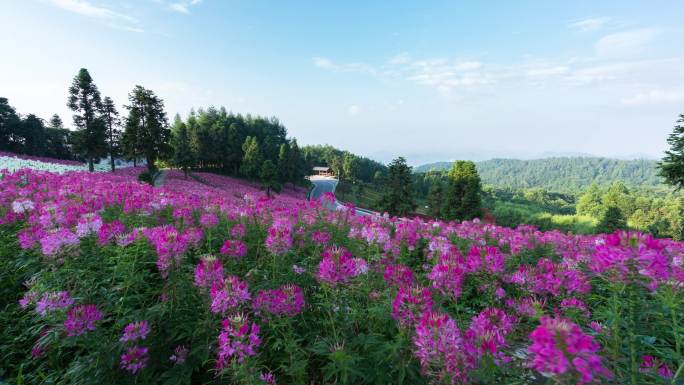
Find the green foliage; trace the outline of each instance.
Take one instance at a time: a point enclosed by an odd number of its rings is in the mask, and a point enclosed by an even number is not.
[[[614,206],[608,206],[603,215],[596,228],[596,231],[602,233],[611,233],[617,230],[627,229],[627,224],[622,212],[618,207]]]
[[[684,125],[680,124],[677,124],[674,128],[672,133],[668,137],[667,142],[670,146],[670,149],[665,152],[666,155],[658,165],[660,171],[659,175],[663,177],[666,183],[680,189],[684,187]],[[676,123],[684,123],[684,114],[680,114]]]
[[[87,69],[81,68],[79,72],[73,80],[72,84],[69,88],[69,96],[67,105],[74,113],[73,117],[74,125],[77,127],[78,131],[74,133],[74,151],[79,154],[87,160],[91,172],[94,171],[94,161],[99,161],[101,157],[107,154],[106,135],[106,126],[101,116],[103,107],[99,91]]]
[[[427,197],[428,214],[434,218],[438,218],[442,217],[445,196],[443,184],[440,179],[431,186],[429,191]]]
[[[475,164],[470,161],[456,161],[449,173],[448,191],[447,191],[443,213],[444,217],[448,219],[469,220],[481,216],[481,182]]]
[[[657,161],[643,159],[627,160],[622,160],[597,157],[555,157],[532,160],[498,159],[477,162],[477,169],[482,179],[482,184],[517,189],[524,189],[538,187],[549,191],[564,192],[575,192],[585,189],[594,183],[605,187],[615,181],[621,181],[628,186],[649,187],[655,187],[662,186],[663,179],[658,176]],[[444,171],[453,167],[451,162],[441,162],[417,167],[415,171],[419,173],[427,172],[431,170]]]
[[[173,153],[172,164],[177,167],[181,168],[187,177],[189,168],[195,164],[195,155],[192,150],[189,134],[186,124],[181,120],[179,115],[176,115],[171,130],[171,145],[173,149]]]
[[[140,173],[137,178],[138,180],[139,181],[152,185],[154,184],[153,174],[151,172],[147,171]]]
[[[271,160],[267,160],[263,162],[263,163],[259,172],[259,177],[262,184],[262,188],[266,189],[267,196],[271,196],[271,190],[278,192],[280,191],[281,186],[278,180],[278,170]]]
[[[106,128],[106,133],[108,149],[110,160],[111,171],[115,172],[115,158],[119,152],[119,142],[121,133],[119,129],[120,123],[119,114],[112,99],[109,97],[105,97],[103,101],[102,115]]]
[[[156,170],[155,163],[157,159],[169,156],[171,148],[169,144],[171,133],[168,124],[163,101],[152,91],[138,85],[129,93],[129,103],[126,107],[129,111],[124,131],[122,144],[124,148],[124,153],[130,158],[145,157],[148,169],[151,173]]]
[[[241,173],[248,178],[255,178],[259,175],[263,162],[263,158],[259,143],[256,137],[248,136],[242,146],[242,150],[244,154],[240,168]]]
[[[378,207],[382,210],[394,215],[403,216],[408,214],[414,210],[415,206],[412,186],[411,169],[406,163],[406,161],[402,156],[392,161],[388,167],[388,174],[383,195],[378,203]]]

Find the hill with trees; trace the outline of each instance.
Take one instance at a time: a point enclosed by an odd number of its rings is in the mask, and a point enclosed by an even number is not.
[[[503,159],[494,159],[475,163],[484,185],[488,185],[518,189],[538,187],[553,191],[575,191],[584,189],[595,183],[602,186],[606,186],[616,181],[621,181],[628,186],[651,187],[662,187],[662,178],[658,176],[657,161],[644,159],[623,160],[599,157],[557,157],[531,160]],[[415,167],[414,172],[421,172],[447,170],[451,168],[452,162],[439,162]]]

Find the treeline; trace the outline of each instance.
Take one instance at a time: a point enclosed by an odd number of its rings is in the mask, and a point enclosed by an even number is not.
[[[538,187],[549,191],[568,192],[574,192],[582,190],[594,183],[605,187],[616,181],[620,181],[629,186],[662,186],[663,180],[658,174],[657,161],[641,159],[633,160],[622,160],[598,157],[558,157],[552,158],[529,160],[503,159],[494,159],[475,163],[484,184],[515,189],[522,189]],[[448,161],[421,166],[416,168],[416,172],[426,172],[432,170],[446,170],[452,165]]]
[[[78,159],[73,150],[73,141],[72,132],[64,127],[61,118],[56,114],[47,122],[33,114],[23,116],[19,115],[6,98],[0,96],[0,151],[4,151],[34,156],[49,157],[70,160]]]
[[[74,130],[65,129],[59,116],[54,115],[47,126],[42,119],[30,114],[21,118],[11,106],[6,98],[0,98],[0,151],[65,159],[76,159],[87,162],[90,170],[94,171],[94,163],[109,156],[112,171],[115,171],[115,158],[123,157],[136,165],[143,160],[150,170],[141,177],[149,182],[160,160],[188,171],[194,168],[241,176],[260,181],[269,194],[271,190],[279,190],[283,183],[300,184],[308,172],[307,162],[295,139],[287,137],[287,130],[277,119],[228,113],[225,108],[209,108],[191,112],[185,121],[176,116],[173,125],[169,126],[164,101],[150,89],[136,85],[128,96],[128,104],[123,106],[128,113],[122,120],[113,100],[108,97],[103,97],[87,69],[82,68],[74,78],[67,92],[67,105],[73,112]],[[350,170],[364,170],[365,162],[354,162]]]
[[[347,151],[337,149],[329,145],[310,145],[302,148],[307,167],[310,169],[316,166],[327,166],[331,168],[335,175],[342,179],[352,181],[360,181],[368,183],[381,183],[383,177],[387,174],[388,167],[383,164],[365,157],[358,156]]]
[[[269,188],[278,189],[280,184],[289,183],[297,184],[302,182],[308,171],[302,150],[298,146],[296,139],[287,137],[287,129],[275,118],[267,118],[256,116],[228,113],[224,107],[216,108],[211,107],[191,112],[185,121],[177,114],[171,127],[171,142],[175,152],[170,162],[185,170],[194,168],[217,171],[233,175],[238,175],[267,182]]]

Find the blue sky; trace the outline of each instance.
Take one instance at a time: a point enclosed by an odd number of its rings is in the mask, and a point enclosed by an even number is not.
[[[0,0],[0,96],[7,96],[20,113],[35,113],[44,118],[58,112],[69,123],[71,115],[65,106],[67,87],[79,68],[87,67],[102,92],[123,105],[128,91],[138,84],[155,90],[166,102],[169,114],[185,115],[192,107],[223,106],[235,112],[277,116],[302,144],[329,144],[384,161],[403,154],[411,164],[462,158],[523,157],[579,153],[625,157],[640,155],[659,158],[666,145],[665,140],[679,113],[684,113],[684,1],[352,1],[160,0],[113,1],[97,0]]]

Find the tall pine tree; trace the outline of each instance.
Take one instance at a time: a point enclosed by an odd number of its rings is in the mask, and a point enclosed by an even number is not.
[[[186,177],[188,176],[189,170],[195,162],[195,158],[190,141],[190,136],[187,127],[178,114],[174,117],[174,122],[171,128],[171,144],[173,148],[173,154],[172,163],[183,170]]]
[[[78,130],[75,134],[75,151],[77,152],[87,160],[90,172],[94,171],[94,161],[99,159],[107,153],[106,138],[106,129],[101,117],[102,103],[99,91],[87,69],[82,68],[73,80],[72,84],[69,88],[69,96],[67,105],[74,113],[73,118],[74,124]]]
[[[123,144],[125,153],[130,157],[144,156],[147,163],[148,170],[152,172],[156,171],[155,160],[168,156],[171,149],[169,144],[170,138],[170,131],[164,107],[163,100],[156,96],[153,91],[138,85],[129,93],[129,100],[130,104],[126,107],[129,111],[125,127]]]
[[[393,215],[406,215],[415,209],[411,172],[411,167],[406,164],[406,160],[401,156],[391,162],[388,167],[388,174],[385,186],[385,191],[378,204],[381,209]]]
[[[663,177],[666,183],[676,187],[677,190],[684,188],[684,125],[680,124],[684,122],[684,114],[680,114],[672,133],[668,137],[667,142],[670,146],[669,150],[665,152],[665,156],[658,165],[660,171],[659,175]]]
[[[444,216],[448,219],[468,220],[481,216],[481,181],[475,165],[472,161],[456,161],[449,173],[449,187],[445,201],[444,212]]]
[[[258,141],[256,137],[248,136],[242,146],[242,149],[244,154],[240,170],[243,175],[249,178],[254,178],[258,177],[262,166],[263,158]]]
[[[105,123],[107,131],[107,141],[110,160],[111,171],[115,172],[115,161],[114,159],[118,152],[120,133],[119,127],[120,123],[119,114],[113,101],[110,97],[105,97],[103,101],[103,109],[102,111],[103,119]]]

